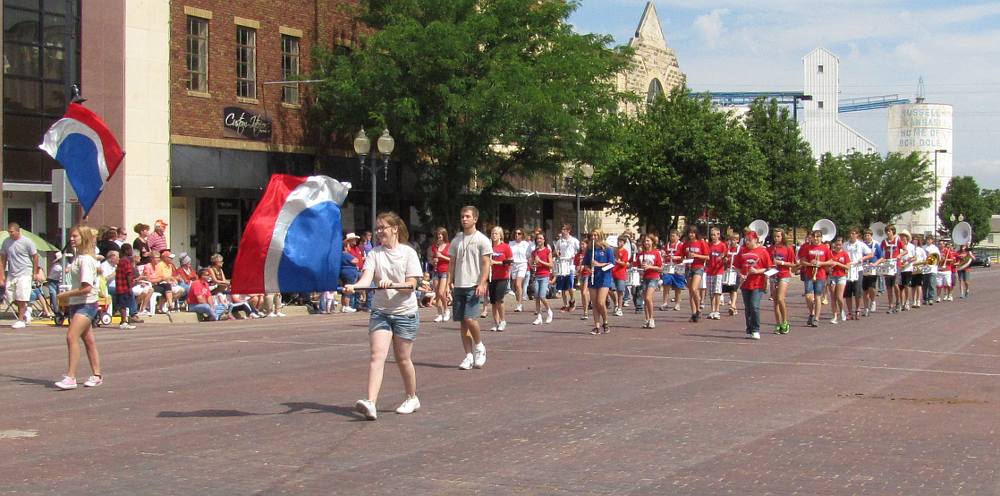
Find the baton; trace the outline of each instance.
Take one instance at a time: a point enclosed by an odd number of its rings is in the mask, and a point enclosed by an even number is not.
[[[413,285],[405,283],[394,283],[384,288],[376,286],[356,287],[352,288],[356,291],[370,291],[383,289],[404,290],[417,290]],[[345,291],[345,287],[338,287],[335,291],[341,292]]]

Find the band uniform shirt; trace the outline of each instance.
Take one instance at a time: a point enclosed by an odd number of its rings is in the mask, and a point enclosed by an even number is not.
[[[616,263],[612,271],[612,278],[615,280],[625,280],[627,276],[627,263],[629,259],[629,255],[628,250],[624,248],[615,249],[616,257]],[[620,263],[622,262],[627,262],[624,264]]]
[[[787,266],[776,266],[777,262],[781,261],[782,262],[795,263],[796,261],[795,251],[793,247],[785,245],[772,245],[768,250],[772,260],[778,270],[777,278],[782,279],[791,277],[791,269]]]
[[[831,260],[849,266],[851,263],[851,259],[849,253],[842,249],[840,252],[831,252]],[[832,277],[847,277],[847,269],[837,266],[832,266]]]
[[[552,263],[551,249],[544,245],[542,248],[538,248],[533,251],[532,257],[547,263]],[[551,267],[538,264],[534,271],[535,278],[549,277],[551,274]]]
[[[803,244],[799,251],[798,258],[808,264],[825,262],[831,259],[832,253],[828,246],[824,244]],[[814,277],[813,272],[817,270],[815,277],[816,280],[826,280],[827,276],[826,267],[814,267],[807,265],[802,270],[805,278],[810,279]]]
[[[686,259],[692,259],[690,267],[693,269],[699,269],[704,267],[706,262],[704,259],[692,257],[692,254],[705,256],[709,254],[709,249],[708,245],[704,240],[696,239],[697,240],[685,242],[682,246],[682,252]]]
[[[637,256],[640,269],[643,266],[661,266],[663,263],[663,259],[659,250],[653,250],[643,251]],[[643,271],[643,280],[657,280],[660,276],[660,271],[657,269],[648,269]]]
[[[708,246],[708,254],[710,258],[707,263],[705,273],[712,276],[719,276],[724,272],[725,266],[725,258],[728,253],[728,248],[724,242],[720,241],[716,243]]]
[[[749,274],[749,269],[764,269],[771,268],[773,264],[769,254],[765,248],[759,246],[753,249],[744,249],[736,256],[735,263],[735,267],[744,275],[745,279],[741,287],[742,289],[749,290],[765,289],[767,285],[767,278],[763,273],[755,274]]]
[[[491,259],[494,262],[502,262],[499,264],[491,264],[491,275],[493,281],[504,280],[509,279],[511,266],[512,254],[511,248],[505,243],[500,243],[492,246]]]

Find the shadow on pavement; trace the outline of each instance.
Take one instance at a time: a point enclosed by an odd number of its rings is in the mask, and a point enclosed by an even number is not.
[[[7,375],[0,375],[2,377],[8,378],[15,382],[25,385],[41,386],[48,389],[59,390],[51,379],[38,379]]]
[[[746,339],[746,333],[742,331],[739,331],[738,335],[707,334],[701,334],[685,333],[679,334],[683,336],[694,337],[714,338],[727,339],[737,339],[741,340]]]
[[[423,367],[443,369],[456,369],[459,367],[456,365],[449,365],[433,363],[419,362],[413,362],[414,367]]]
[[[326,405],[313,402],[290,402],[281,404],[288,409],[281,412],[257,413],[238,410],[214,409],[205,409],[186,412],[178,411],[162,411],[156,416],[160,418],[213,418],[257,416],[285,415],[303,412],[310,413],[333,413],[342,416],[360,420],[352,408],[330,405]]]

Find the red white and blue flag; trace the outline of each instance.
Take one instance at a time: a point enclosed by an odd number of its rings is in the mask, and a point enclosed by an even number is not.
[[[351,186],[326,176],[303,177],[275,174],[271,178],[263,197],[251,217],[242,237],[233,270],[232,291],[236,293],[308,292],[334,290],[338,288],[343,237],[342,228],[341,209]]]
[[[95,113],[78,103],[71,103],[63,118],[54,123],[46,133],[39,147],[59,162],[64,169],[85,213],[89,212],[110,178],[117,170],[124,156],[120,146],[106,125]]]

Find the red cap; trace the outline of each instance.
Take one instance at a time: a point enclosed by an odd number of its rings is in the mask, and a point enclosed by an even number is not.
[[[745,232],[745,237],[748,239],[752,239],[756,241],[760,239],[759,238],[756,232],[752,230],[749,230]]]

